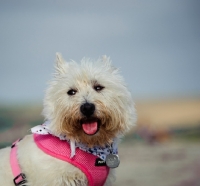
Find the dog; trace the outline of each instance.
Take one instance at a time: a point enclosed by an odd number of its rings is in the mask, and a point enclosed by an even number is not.
[[[31,128],[32,133],[13,143],[12,147],[8,147],[0,150],[0,185],[8,186],[12,186],[16,185],[21,186],[90,186],[111,185],[115,179],[114,170],[119,164],[120,160],[118,154],[117,146],[119,139],[136,123],[136,113],[133,100],[130,93],[118,69],[112,66],[110,58],[105,56],[94,62],[84,57],[79,64],[74,61],[66,62],[59,53],[56,53],[56,61],[54,74],[45,95],[43,113],[45,120],[44,124]]]

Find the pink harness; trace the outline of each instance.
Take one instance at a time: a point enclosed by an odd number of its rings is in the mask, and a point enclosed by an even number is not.
[[[78,148],[76,150],[76,155],[72,158],[70,158],[71,151],[70,149],[70,145],[65,141],[60,140],[59,138],[51,135],[44,135],[34,134],[33,136],[35,142],[38,147],[39,148],[47,154],[58,159],[65,161],[75,166],[81,170],[86,176],[88,180],[88,185],[91,186],[100,186],[104,185],[105,182],[109,172],[109,168],[106,166],[95,166],[95,162],[98,157],[92,154],[83,151]],[[14,181],[16,186],[21,182],[26,180],[25,175],[20,173],[22,172],[21,171],[18,164],[17,157],[17,150],[16,146],[11,150],[10,161],[13,173],[15,177],[15,181]]]

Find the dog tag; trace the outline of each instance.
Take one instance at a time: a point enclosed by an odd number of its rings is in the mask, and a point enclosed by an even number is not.
[[[106,165],[111,168],[115,168],[119,166],[120,162],[120,161],[117,155],[112,154],[108,154],[110,155],[107,155],[106,160]]]

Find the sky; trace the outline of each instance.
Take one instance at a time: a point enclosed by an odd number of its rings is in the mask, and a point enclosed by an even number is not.
[[[54,71],[55,53],[60,51],[67,62],[72,59],[78,62],[84,57],[88,57],[95,60],[105,54],[111,58],[113,65],[119,68],[126,81],[134,99],[146,99],[200,96],[200,1],[196,0],[112,0],[103,0],[99,1],[87,0],[82,1],[74,0],[36,0],[32,1],[22,0],[0,0],[0,103],[28,102],[41,101],[43,98],[47,83],[51,78]]]

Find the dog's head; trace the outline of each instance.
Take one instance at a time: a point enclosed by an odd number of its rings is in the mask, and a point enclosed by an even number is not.
[[[112,66],[110,60],[105,56],[94,63],[87,59],[82,59],[81,64],[78,64],[73,61],[67,63],[63,60],[61,55],[57,53],[56,68],[53,80],[51,81],[44,100],[44,108],[43,112],[45,119],[51,121],[50,128],[57,135],[65,135],[70,139],[84,143],[90,146],[99,145],[104,145],[112,142],[113,139],[119,135],[123,135],[135,122],[136,118],[134,104],[132,100],[130,92],[128,91],[123,79],[119,74],[117,69]]]

